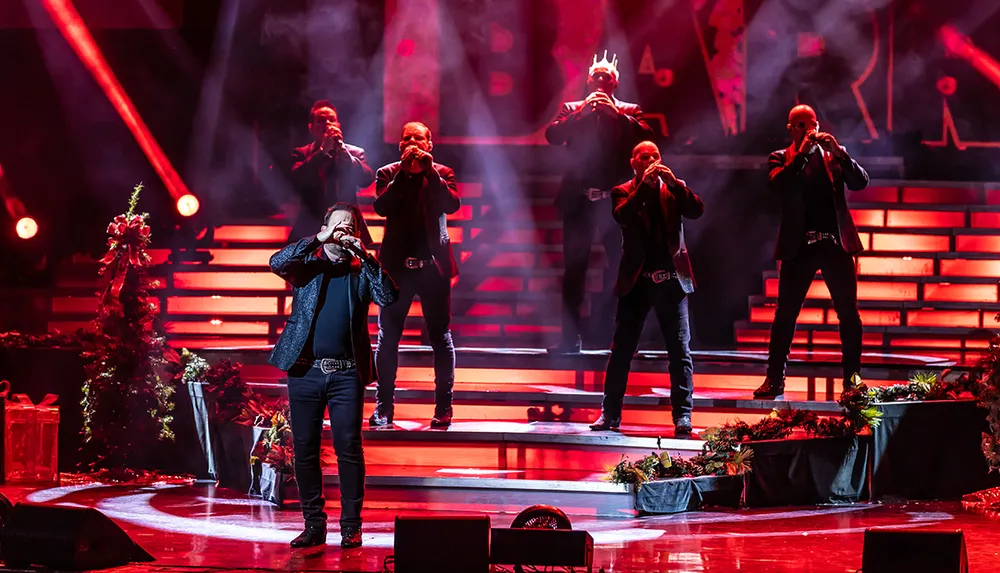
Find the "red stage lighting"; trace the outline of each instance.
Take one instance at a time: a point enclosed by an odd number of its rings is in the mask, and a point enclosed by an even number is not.
[[[200,205],[199,200],[192,194],[188,193],[177,199],[176,206],[178,211],[182,216],[187,217],[192,216],[198,212]]]
[[[130,98],[118,81],[82,19],[70,0],[42,0],[42,4],[48,12],[56,27],[100,86],[133,135],[173,198],[179,200],[190,192],[155,139],[142,119]]]
[[[16,231],[18,237],[25,240],[33,238],[38,233],[38,224],[33,218],[26,216],[18,220],[15,227]]]

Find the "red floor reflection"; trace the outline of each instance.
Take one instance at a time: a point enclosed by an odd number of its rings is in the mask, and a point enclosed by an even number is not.
[[[656,571],[711,572],[750,571],[841,573],[860,569],[864,529],[873,526],[907,528],[964,530],[972,572],[1000,571],[1000,522],[963,511],[958,503],[939,502],[892,505],[863,505],[815,508],[696,512],[671,516],[637,519],[573,518],[574,528],[590,531],[596,544],[595,571]],[[114,487],[94,484],[47,489],[3,487],[0,491],[14,502],[24,500],[55,504],[74,504],[98,508],[125,528],[134,539],[159,560],[151,565],[124,567],[120,571],[177,570],[195,571],[199,568],[306,570],[382,572],[385,557],[392,553],[393,519],[398,512],[379,510],[365,512],[365,548],[345,551],[339,548],[339,535],[332,529],[328,548],[294,553],[286,544],[301,528],[300,514],[294,509],[279,510],[270,505],[207,486],[166,485],[145,487]],[[492,515],[493,526],[507,526],[513,515]],[[329,504],[330,514],[336,516],[337,508]],[[406,511],[412,515],[432,512]]]

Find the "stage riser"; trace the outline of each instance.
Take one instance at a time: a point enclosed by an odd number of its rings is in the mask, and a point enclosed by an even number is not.
[[[649,454],[655,448],[631,448],[616,446],[577,446],[562,444],[421,444],[406,443],[387,444],[365,440],[364,447],[366,464],[383,466],[453,468],[459,469],[474,468],[484,470],[540,470],[549,469],[578,470],[602,473],[619,462],[623,454],[634,460]],[[325,440],[320,450],[322,463],[325,467],[336,467],[336,458],[331,443]],[[688,450],[670,449],[672,454],[690,457],[700,452],[700,442],[692,442],[692,448]]]
[[[508,489],[485,489],[438,487],[396,487],[367,480],[364,503],[366,510],[383,509],[401,512],[414,510],[516,514],[528,507],[539,504],[556,506],[570,516],[635,517],[634,500],[632,493],[580,492],[555,490],[543,491]],[[324,478],[324,494],[327,500],[326,512],[334,516],[339,510],[339,494],[337,476],[333,475]]]

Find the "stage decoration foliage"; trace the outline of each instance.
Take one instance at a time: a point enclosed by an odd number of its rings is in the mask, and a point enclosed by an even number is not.
[[[63,333],[56,330],[52,332],[41,334],[24,334],[14,331],[0,333],[0,348],[46,348],[79,347],[86,340],[94,339],[94,333],[85,329],[79,329],[73,333]]]
[[[981,445],[982,450],[991,470],[1000,470],[1000,336],[996,336],[991,341],[989,349],[979,362],[976,370],[969,376],[980,384],[978,395],[979,405],[987,411],[987,419],[989,426],[989,433],[983,433]],[[1000,313],[995,318],[1000,322]]]
[[[165,344],[158,318],[158,308],[149,292],[154,283],[147,273],[151,260],[146,250],[150,242],[150,229],[146,222],[148,215],[135,213],[142,187],[141,183],[135,187],[130,198],[128,211],[115,217],[108,227],[108,251],[100,262],[100,285],[97,316],[93,322],[93,337],[82,339],[85,378],[82,401],[84,450],[89,460],[86,464],[92,470],[123,469],[134,463],[137,454],[148,453],[158,440],[172,440],[174,435],[171,429],[174,387],[164,367],[177,356]]]
[[[739,420],[708,429],[700,435],[705,442],[701,453],[689,459],[678,456],[670,456],[668,452],[652,453],[633,463],[626,456],[614,467],[609,470],[608,480],[615,483],[641,485],[651,480],[686,477],[740,475],[752,471],[751,457],[753,451],[741,449],[741,445],[746,442],[788,438],[796,430],[812,437],[844,437],[862,435],[879,425],[882,416],[875,404],[883,402],[954,399],[966,392],[976,393],[979,387],[976,382],[961,378],[946,382],[934,372],[915,373],[906,384],[869,388],[862,381],[859,375],[855,374],[848,389],[843,392],[838,402],[842,409],[841,417],[819,417],[813,412],[790,409],[777,409],[753,425]],[[996,354],[997,373],[996,380],[1000,383],[1000,349]],[[1000,413],[1000,391],[996,405]]]
[[[204,384],[203,388],[207,404],[211,404],[210,415],[220,422],[245,422],[244,411],[247,405],[254,397],[254,393],[242,378],[240,372],[241,363],[234,364],[228,359],[223,359],[217,364],[205,370],[202,380]]]
[[[261,462],[266,463],[274,467],[277,472],[284,474],[294,474],[294,460],[293,437],[289,421],[290,417],[288,400],[283,399],[270,406],[254,400],[249,402],[243,416],[253,416],[252,424],[256,427],[268,427],[255,446],[251,454],[250,461],[251,465]]]

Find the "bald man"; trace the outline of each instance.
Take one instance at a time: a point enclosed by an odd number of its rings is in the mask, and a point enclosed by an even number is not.
[[[816,272],[820,271],[829,290],[839,319],[844,383],[846,389],[855,373],[861,373],[862,326],[857,303],[857,280],[854,255],[863,249],[845,197],[845,188],[855,191],[864,189],[870,180],[868,174],[829,133],[821,132],[815,111],[807,105],[797,105],[790,112],[787,126],[793,142],[787,149],[774,151],[769,158],[769,187],[780,196],[782,215],[775,255],[780,262],[778,303],[770,334],[768,370],[766,380],[754,393],[755,398],[782,399],[784,390],[784,373],[798,315]]]
[[[613,292],[619,297],[611,353],[607,366],[604,399],[600,418],[591,425],[592,430],[618,430],[621,423],[623,401],[631,364],[647,315],[652,308],[655,312],[668,350],[672,412],[676,437],[690,437],[692,430],[691,420],[693,385],[693,363],[689,347],[690,335],[687,295],[694,291],[695,284],[684,239],[682,218],[697,219],[704,213],[703,202],[661,162],[659,148],[649,140],[634,146],[630,163],[635,175],[633,179],[613,189],[611,195],[614,218],[621,227],[623,236],[622,255]]]

